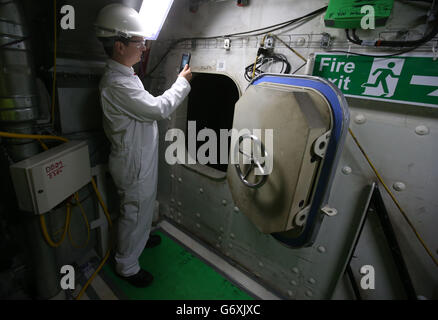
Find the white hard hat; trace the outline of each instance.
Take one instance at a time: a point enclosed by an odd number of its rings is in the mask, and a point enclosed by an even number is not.
[[[119,4],[110,4],[101,9],[98,15],[95,25],[97,37],[110,37],[121,36],[127,38],[134,37],[132,36],[146,37],[146,30],[138,12],[132,8]]]

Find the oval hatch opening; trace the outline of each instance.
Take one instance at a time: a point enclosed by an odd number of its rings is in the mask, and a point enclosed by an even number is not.
[[[188,151],[191,157],[199,163],[198,150],[205,145],[200,151],[211,161],[205,165],[226,173],[228,165],[223,162],[228,162],[228,155],[231,138],[224,135],[225,130],[229,133],[233,125],[233,120],[235,104],[239,98],[239,90],[235,83],[230,77],[221,74],[201,73],[193,73],[193,77],[191,83],[192,88],[188,97],[187,119],[186,130],[186,146],[189,146],[188,135],[189,121],[193,127],[193,120],[196,125],[196,154],[191,154],[191,148],[188,147]],[[205,141],[198,141],[199,138],[198,133],[204,129],[210,129],[215,132],[217,140],[215,144],[215,148],[209,147],[213,145],[209,140],[209,136],[205,137]],[[227,143],[227,148],[221,147],[221,140]]]

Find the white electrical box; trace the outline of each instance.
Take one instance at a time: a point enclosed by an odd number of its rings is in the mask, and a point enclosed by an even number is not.
[[[24,211],[34,212],[36,214],[42,214],[47,212],[80,189],[91,181],[91,172],[88,148],[86,141],[71,141],[41,153],[28,159],[21,161],[10,166],[10,170],[20,209]]]

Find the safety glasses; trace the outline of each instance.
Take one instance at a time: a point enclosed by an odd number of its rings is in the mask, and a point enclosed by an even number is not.
[[[136,48],[141,49],[146,48],[146,40],[130,40],[127,42],[132,42]]]

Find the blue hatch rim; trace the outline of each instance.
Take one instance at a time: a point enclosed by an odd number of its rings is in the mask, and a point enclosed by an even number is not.
[[[326,204],[329,197],[331,186],[343,147],[348,130],[349,118],[349,112],[347,103],[343,94],[337,87],[325,79],[319,77],[311,76],[276,74],[263,74],[252,80],[249,86],[254,85],[259,85],[265,83],[272,83],[309,88],[316,90],[324,96],[329,103],[332,113],[333,120],[331,137],[328,144],[326,154],[322,166],[320,176],[314,191],[314,196],[304,229],[298,237],[294,238],[290,238],[283,235],[283,233],[271,233],[274,238],[288,246],[296,248],[308,246],[312,245],[316,237],[322,222],[323,215],[321,214],[321,210]]]

